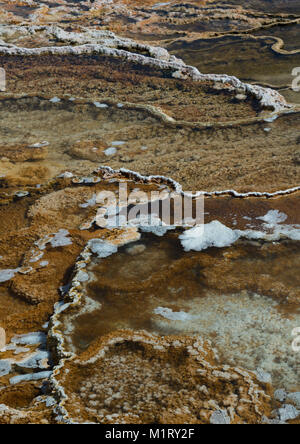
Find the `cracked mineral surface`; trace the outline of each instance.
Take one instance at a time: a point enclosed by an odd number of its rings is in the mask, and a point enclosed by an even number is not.
[[[0,424],[56,424],[86,423],[117,424],[263,424],[300,423],[300,346],[300,211],[300,90],[300,8],[298,0],[204,1],[109,0],[79,1],[0,0]],[[192,214],[185,215],[187,201]]]

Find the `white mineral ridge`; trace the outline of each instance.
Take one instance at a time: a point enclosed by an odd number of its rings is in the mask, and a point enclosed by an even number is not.
[[[76,278],[76,280],[80,282],[87,282],[89,279],[89,274],[82,270],[81,270],[77,273]]]
[[[259,100],[262,107],[271,107],[277,112],[291,108],[280,93],[274,90],[256,85],[247,84],[232,76],[215,74],[201,74],[198,69],[192,66],[185,65],[183,61],[169,54],[166,49],[143,44],[124,38],[118,36],[111,32],[107,31],[91,30],[87,28],[82,28],[82,32],[78,33],[66,31],[56,26],[44,27],[33,26],[29,29],[21,26],[15,26],[15,32],[27,34],[32,34],[42,31],[50,38],[58,40],[65,43],[65,46],[59,46],[32,48],[27,48],[7,45],[5,46],[0,46],[0,53],[9,55],[38,56],[42,54],[89,54],[98,53],[118,58],[126,59],[142,65],[154,66],[166,70],[172,70],[177,77],[185,79],[189,78],[195,81],[205,81],[210,80],[224,85],[230,85],[231,88],[242,90],[245,94],[253,95]],[[0,26],[0,37],[7,32],[8,27]],[[273,115],[270,120],[272,121],[278,116]],[[57,102],[59,98],[53,98],[52,101]],[[122,104],[118,104],[117,107],[122,107]]]
[[[295,187],[277,191],[272,193],[266,192],[261,192],[255,191],[243,193],[238,192],[233,189],[221,190],[217,191],[217,190],[209,192],[201,191],[195,192],[197,193],[184,192],[181,184],[172,179],[172,178],[160,175],[152,175],[148,176],[142,175],[135,171],[124,168],[116,169],[116,170],[108,166],[104,166],[102,165],[96,169],[97,172],[113,174],[121,173],[130,176],[148,183],[154,180],[159,180],[164,183],[172,186],[173,189],[178,193],[184,196],[194,197],[205,196],[224,196],[231,195],[235,197],[268,197],[266,198],[272,197],[288,195],[295,192],[300,191],[300,186]],[[110,180],[116,181],[116,179],[112,179]]]
[[[71,172],[65,171],[67,172],[65,172],[58,176],[60,178],[71,178],[73,177],[73,173]]]

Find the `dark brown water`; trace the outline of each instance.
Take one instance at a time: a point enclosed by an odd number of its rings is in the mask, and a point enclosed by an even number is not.
[[[246,81],[259,82],[263,82],[275,85],[290,85],[293,79],[292,71],[295,67],[300,66],[300,54],[290,55],[285,55],[277,54],[270,48],[274,41],[262,40],[256,41],[247,37],[225,37],[220,39],[198,40],[187,42],[179,40],[169,46],[169,50],[175,55],[183,59],[186,63],[196,66],[202,73],[212,73],[233,75]]]
[[[296,242],[276,245],[241,243],[226,249],[211,249],[201,252],[184,253],[176,234],[172,233],[160,239],[145,234],[139,242],[121,248],[118,253],[103,260],[95,261],[89,268],[94,277],[86,288],[88,296],[100,305],[90,312],[80,315],[73,320],[72,340],[77,351],[86,349],[95,339],[119,329],[145,330],[159,334],[194,335],[210,339],[218,351],[221,361],[233,365],[242,365],[252,370],[262,367],[273,375],[275,383],[294,387],[299,380],[297,355],[291,352],[291,331],[300,324],[300,314],[298,304],[286,303],[300,293],[300,278],[294,273],[300,258],[300,247]],[[69,329],[70,319],[67,323]]]

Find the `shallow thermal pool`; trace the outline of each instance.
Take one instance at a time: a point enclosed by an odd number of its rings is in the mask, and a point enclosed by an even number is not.
[[[90,278],[85,287],[87,296],[85,305],[80,311],[65,319],[66,333],[71,333],[72,346],[79,353],[84,350],[98,337],[119,329],[145,330],[163,335],[196,335],[210,340],[217,352],[220,362],[232,365],[239,365],[251,370],[260,369],[272,375],[273,382],[277,388],[283,387],[299,391],[299,371],[298,354],[292,350],[292,330],[300,326],[300,313],[297,303],[292,303],[299,293],[300,279],[296,271],[300,256],[299,242],[285,241],[274,243],[241,241],[227,248],[212,248],[198,252],[184,252],[177,232],[173,231],[162,237],[157,237],[151,234],[143,234],[141,240],[121,248],[118,252],[105,259],[94,258],[88,269]]]

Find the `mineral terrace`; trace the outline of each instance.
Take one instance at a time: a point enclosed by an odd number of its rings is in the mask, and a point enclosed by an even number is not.
[[[205,424],[265,424],[300,423],[300,275],[300,95],[293,73],[300,64],[300,4],[298,0],[202,1],[109,0],[81,1],[0,0],[0,423]],[[175,199],[189,197],[194,208],[204,200],[204,225],[179,224],[173,216],[167,223],[159,209],[169,201],[170,192]],[[128,216],[134,204],[145,210],[149,198],[159,211],[151,210],[151,224],[138,213],[129,224],[113,224],[110,217],[121,211]],[[132,198],[118,206],[113,199],[102,200],[100,196],[117,194],[122,186]]]

